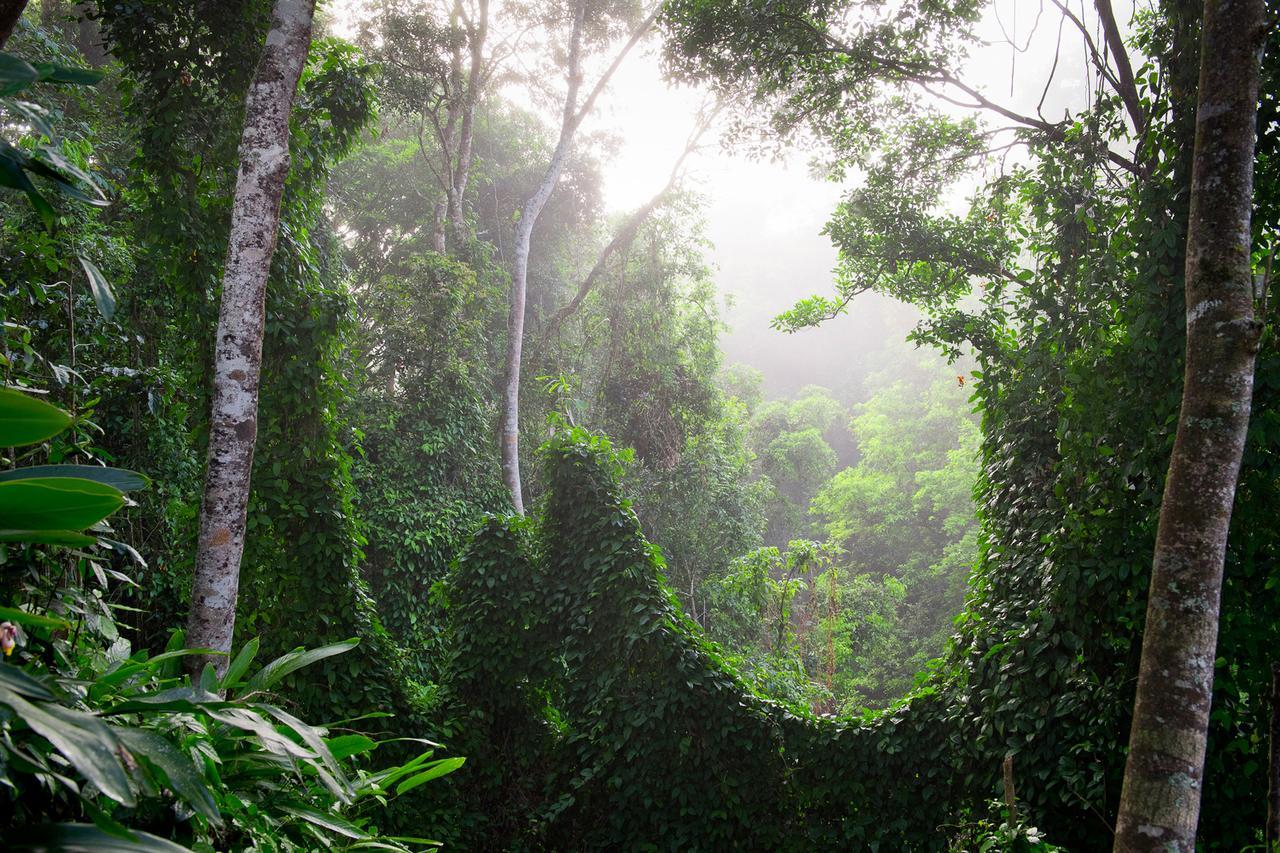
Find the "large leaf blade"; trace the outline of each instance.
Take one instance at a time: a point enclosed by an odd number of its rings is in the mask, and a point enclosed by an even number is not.
[[[117,489],[122,492],[126,492],[144,489],[150,485],[150,479],[142,474],[131,470],[91,465],[60,464],[52,465],[32,466],[0,472],[0,482],[22,479],[39,478],[75,478],[91,480]]]
[[[133,839],[126,839],[110,834],[95,826],[88,824],[49,824],[20,830],[6,837],[7,849],[14,851],[30,851],[44,853],[55,851],[62,853],[190,853],[189,849],[162,838],[137,830],[132,831]]]
[[[269,689],[292,672],[315,663],[323,659],[349,651],[359,643],[358,637],[309,650],[296,650],[281,656],[268,664],[251,678],[245,687],[245,694]]]
[[[105,795],[125,806],[134,806],[135,799],[127,774],[118,757],[119,742],[109,727],[96,717],[52,703],[31,703],[14,692],[0,685],[0,702],[7,705],[34,731],[46,739],[87,779]]]
[[[123,728],[117,730],[118,737],[131,752],[144,758],[161,771],[172,790],[195,810],[215,825],[221,825],[222,820],[215,801],[205,782],[190,759],[161,736],[141,729]]]
[[[45,440],[61,432],[71,425],[73,419],[60,409],[44,401],[9,388],[0,388],[0,446],[13,447],[34,444]]]
[[[90,527],[120,509],[125,503],[123,495],[113,487],[87,479],[64,477],[47,477],[15,480],[0,483],[0,517],[10,529],[35,531],[80,530]]]

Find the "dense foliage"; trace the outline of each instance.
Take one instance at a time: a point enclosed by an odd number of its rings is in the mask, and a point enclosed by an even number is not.
[[[511,515],[496,445],[518,219],[555,146],[541,103],[564,62],[575,3],[489,4],[370,1],[353,14],[350,41],[318,27],[290,117],[290,168],[268,287],[263,376],[234,655],[226,675],[184,672],[184,639],[209,432],[212,350],[249,82],[270,22],[269,0],[130,0],[33,3],[0,57],[0,591],[0,842],[12,849],[418,849],[439,842],[480,849],[1057,849],[1109,844],[1123,764],[1156,524],[1180,397],[1185,321],[1182,280],[1200,24],[1198,4],[1169,0],[1140,13],[1126,32],[1136,65],[1136,107],[1094,79],[1087,107],[1059,122],[1025,120],[1002,147],[980,116],[940,111],[928,87],[953,86],[983,5],[969,0],[860,4],[822,0],[668,0],[660,17],[668,76],[709,86],[735,107],[732,141],[811,145],[824,172],[849,187],[825,229],[839,252],[834,293],[811,296],[776,318],[782,332],[833,320],[870,289],[919,309],[914,351],[892,340],[838,392],[811,385],[784,399],[764,399],[750,367],[723,364],[721,306],[697,196],[676,186],[631,217],[612,216],[603,202],[609,140],[581,138],[534,231],[519,403],[528,518]],[[1205,849],[1241,849],[1261,841],[1271,670],[1280,640],[1280,363],[1275,294],[1264,296],[1280,228],[1279,27],[1266,51],[1253,236],[1264,323],[1252,421],[1230,539],[1201,834]],[[649,6],[592,2],[585,49],[598,59]],[[1003,764],[1016,780],[1016,803],[999,799]],[[532,32],[528,58],[509,48]]]

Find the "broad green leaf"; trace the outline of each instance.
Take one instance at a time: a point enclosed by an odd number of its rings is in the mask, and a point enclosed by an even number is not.
[[[307,808],[295,805],[282,805],[279,810],[295,816],[328,830],[353,839],[362,840],[367,839],[369,836],[358,828],[345,820],[335,815],[323,813]]]
[[[87,824],[50,824],[41,826],[20,829],[6,836],[7,849],[11,851],[29,851],[69,853],[192,853],[189,849],[145,832],[133,830],[134,840],[123,839],[110,834],[95,826]]]
[[[35,478],[0,482],[0,516],[11,529],[42,531],[80,530],[90,527],[113,513],[124,505],[123,495],[113,487],[80,478],[53,477],[49,478]]]
[[[116,306],[116,299],[106,279],[95,264],[83,257],[77,257],[84,270],[90,286],[91,291],[100,313],[108,322],[112,319]]]
[[[16,608],[0,607],[0,620],[6,620],[27,626],[54,629],[70,628],[70,623],[65,620],[25,611]]]
[[[285,677],[295,671],[326,658],[346,652],[358,645],[359,640],[355,638],[310,650],[298,650],[285,654],[268,664],[251,678],[246,685],[244,694],[268,689]]]
[[[0,52],[0,97],[7,97],[23,90],[40,79],[40,73],[33,65],[11,54]]]
[[[79,772],[105,795],[125,806],[133,806],[135,801],[127,775],[118,757],[119,743],[109,727],[95,716],[63,707],[51,702],[32,703],[6,687],[0,685],[0,702],[9,706],[26,725],[50,742]]]
[[[377,747],[378,742],[362,734],[349,734],[340,736],[326,740],[328,748],[335,759],[340,760],[356,755],[371,751]]]
[[[22,696],[46,701],[54,699],[54,695],[44,684],[14,665],[0,663],[0,688],[7,688]]]
[[[215,694],[205,692],[193,687],[178,687],[135,697],[112,707],[104,713],[110,715],[128,713],[156,713],[160,712],[189,713],[205,712],[209,710],[230,707],[231,704]]]
[[[33,466],[0,472],[0,482],[22,479],[60,477],[66,477],[92,480],[115,488],[122,492],[144,489],[150,485],[150,480],[144,475],[131,470],[89,465],[53,465]]]
[[[162,737],[154,733],[140,729],[122,728],[116,730],[117,736],[131,752],[144,758],[160,770],[174,792],[212,823],[220,825],[222,821],[215,801],[205,782],[189,758]]]
[[[41,531],[0,529],[0,542],[57,545],[81,547],[93,544],[98,540],[93,536],[69,530],[51,530]]]
[[[255,637],[245,644],[229,665],[226,673],[220,683],[220,689],[225,691],[238,684],[252,663],[259,649],[259,639]]]
[[[34,444],[45,440],[61,432],[71,425],[73,419],[60,409],[44,401],[9,388],[0,388],[0,447],[13,447]],[[6,522],[6,526],[16,526]]]
[[[57,219],[54,209],[34,185],[26,174],[26,169],[33,168],[36,164],[29,156],[0,139],[0,187],[9,187],[24,192],[39,215],[46,229],[51,232],[55,230]]]
[[[305,745],[310,748],[320,763],[315,768],[322,781],[340,801],[349,802],[351,798],[350,786],[336,760],[329,750],[322,736],[322,732],[280,709],[269,705],[255,704],[255,708],[274,717],[298,735]]]
[[[105,73],[93,69],[68,66],[47,62],[34,62],[30,64],[38,73],[40,82],[62,83],[78,85],[93,85],[103,79]]]
[[[453,772],[465,763],[465,757],[450,758],[440,759],[427,765],[425,770],[399,783],[396,787],[396,794],[400,795],[427,782]]]

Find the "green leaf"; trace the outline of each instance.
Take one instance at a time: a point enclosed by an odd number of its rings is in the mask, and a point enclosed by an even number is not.
[[[371,751],[379,744],[372,739],[362,734],[351,734],[336,737],[326,740],[327,746],[335,759],[340,760],[359,754]]]
[[[32,67],[39,73],[39,82],[63,83],[77,85],[93,85],[102,80],[105,74],[98,70],[61,65],[47,62],[32,62]]]
[[[16,530],[82,530],[98,523],[124,505],[124,497],[118,489],[90,480],[60,476],[47,476],[43,478],[15,480],[0,484],[0,516]]]
[[[70,623],[65,620],[25,611],[16,608],[0,607],[0,620],[6,620],[27,626],[54,629],[64,629],[70,627]]]
[[[45,440],[61,432],[71,425],[73,419],[60,409],[41,400],[9,388],[0,388],[0,447],[12,447],[34,444]]]
[[[215,801],[204,780],[188,757],[163,738],[152,732],[139,729],[123,728],[116,730],[117,736],[131,752],[144,758],[161,771],[170,788],[194,809],[215,825],[221,825],[222,821]]]
[[[52,702],[32,703],[5,687],[0,685],[0,703],[9,705],[24,723],[51,743],[79,772],[105,795],[125,806],[134,806],[135,799],[125,770],[118,759],[119,743],[108,726],[95,716],[63,707]]]
[[[246,685],[244,693],[250,693],[269,689],[292,672],[329,657],[347,652],[360,643],[356,637],[348,640],[309,650],[298,650],[285,654],[268,664],[254,676]]]
[[[334,815],[322,813],[315,810],[294,805],[282,805],[279,810],[300,818],[320,827],[352,839],[363,840],[370,837],[352,824]]]
[[[125,504],[123,495],[113,487],[81,478],[52,477],[16,480],[0,483],[0,517],[15,530],[51,531],[80,530],[90,527],[113,513]]]
[[[0,97],[7,97],[23,90],[40,79],[40,73],[33,65],[11,54],[0,52]]]
[[[400,795],[427,782],[453,772],[463,765],[466,759],[462,757],[456,757],[436,760],[425,766],[427,769],[399,783],[396,787],[396,794]]]
[[[130,470],[91,465],[77,465],[76,464],[32,466],[0,472],[0,482],[20,479],[62,477],[76,478],[90,480],[110,486],[122,492],[126,492],[144,489],[150,485],[150,479],[143,474]]]
[[[54,694],[43,684],[14,665],[6,664],[0,664],[0,688],[7,688],[20,695],[30,698],[49,701],[54,699]]]
[[[0,531],[0,542],[57,545],[80,547],[93,544],[98,540],[93,536],[69,530],[52,530],[44,531],[22,530],[11,530],[5,529]]]
[[[22,829],[6,836],[7,849],[11,851],[29,851],[69,853],[191,853],[189,849],[145,832],[133,830],[134,840],[129,840],[117,837],[89,824],[48,824],[40,826]]]
[[[219,685],[221,690],[225,691],[238,684],[252,663],[259,649],[259,639],[254,637],[244,645],[240,651],[230,664]]]
[[[106,321],[111,321],[116,308],[116,300],[108,282],[96,265],[83,257],[77,257],[85,272],[95,301],[100,313]]]

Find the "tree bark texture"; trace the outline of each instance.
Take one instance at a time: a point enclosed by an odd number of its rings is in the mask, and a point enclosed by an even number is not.
[[[267,280],[278,235],[281,201],[289,166],[289,120],[297,85],[310,45],[315,0],[276,0],[263,52],[248,93],[214,355],[214,385],[206,477],[201,509],[198,547],[186,645],[226,652],[231,650],[256,433]],[[225,656],[213,659],[219,673],[225,672],[228,661]]]
[[[653,26],[662,7],[659,3],[636,28],[578,108],[577,97],[581,84],[581,44],[587,4],[584,0],[575,3],[574,19],[568,54],[568,84],[559,139],[541,183],[525,204],[517,226],[513,265],[512,288],[509,311],[507,355],[505,367],[500,442],[503,479],[517,513],[523,515],[524,510],[519,459],[519,402],[527,289],[527,275],[532,233],[537,217],[554,191],[577,129],[629,52]]]
[[[1115,837],[1116,851],[1194,851],[1214,674],[1222,578],[1229,525],[1250,414],[1254,369],[1260,331],[1254,312],[1250,259],[1253,166],[1262,46],[1265,34],[1264,0],[1206,0],[1204,16],[1186,264],[1186,354],[1182,406],[1159,519],[1133,719]]]
[[[29,0],[0,0],[0,48],[3,48],[15,29]]]
[[[512,290],[509,309],[507,357],[505,365],[503,411],[501,426],[501,459],[503,479],[517,514],[524,515],[519,455],[519,401],[529,256],[533,229],[539,215],[554,190],[571,146],[578,121],[577,96],[581,83],[581,46],[586,0],[577,0],[568,56],[568,83],[559,138],[541,182],[524,205],[517,227],[514,251]]]

